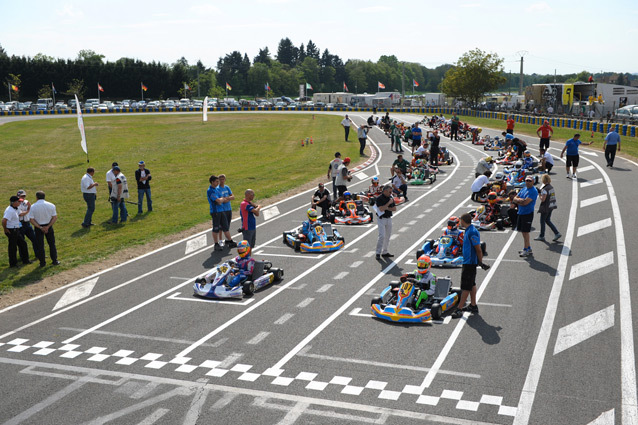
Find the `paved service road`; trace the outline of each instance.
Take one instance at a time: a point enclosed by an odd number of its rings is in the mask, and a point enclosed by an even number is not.
[[[631,292],[638,266],[626,255],[638,248],[630,230],[638,227],[638,217],[632,213],[638,193],[631,177],[638,164],[619,158],[614,169],[605,168],[602,154],[583,148],[577,180],[567,180],[558,157],[562,146],[552,142],[551,152],[557,159],[553,179],[559,207],[551,217],[563,235],[560,243],[533,242],[534,257],[519,258],[523,238],[510,230],[480,233],[487,243],[489,271],[478,270],[480,314],[419,325],[397,325],[370,318],[370,301],[389,281],[415,268],[415,251],[425,240],[439,236],[449,217],[476,208],[469,198],[475,163],[486,154],[482,147],[443,139],[456,161],[443,167],[434,186],[409,186],[409,202],[397,208],[390,244],[394,262],[374,259],[377,224],[338,227],[347,241],[343,250],[329,254],[298,254],[282,243],[282,231],[297,227],[304,218],[311,192],[304,192],[268,207],[260,220],[255,258],[269,260],[286,271],[283,281],[240,301],[217,302],[193,297],[192,281],[231,254],[213,251],[209,232],[204,232],[27,302],[0,312],[0,388],[4,397],[0,423],[248,423],[271,424],[314,423],[358,423],[637,424],[633,312],[638,308]],[[370,133],[375,153],[353,179],[349,191],[364,191],[374,175],[386,182],[393,159],[388,138],[377,128]],[[458,287],[461,269],[435,269],[437,276],[449,276]],[[350,115],[357,124],[364,123],[365,115]],[[536,139],[527,139],[531,152],[536,153]],[[422,117],[397,115],[411,123]]]

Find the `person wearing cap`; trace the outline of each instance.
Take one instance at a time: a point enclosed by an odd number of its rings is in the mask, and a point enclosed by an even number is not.
[[[337,170],[337,175],[334,182],[335,183],[337,192],[339,197],[344,196],[343,195],[347,190],[347,184],[352,178],[348,169],[347,168],[350,162],[350,158],[347,156],[339,166]]]
[[[492,170],[494,161],[492,156],[488,156],[484,158],[483,158],[478,162],[476,167],[475,170],[475,177],[478,177],[482,175],[487,171],[491,171]]]
[[[35,228],[36,244],[35,249],[37,257],[40,263],[40,267],[46,266],[45,255],[44,239],[46,238],[49,249],[49,254],[53,265],[59,265],[54,231],[53,226],[57,219],[57,215],[56,206],[52,203],[45,201],[45,194],[42,190],[35,193],[37,201],[32,206],[29,215],[32,224]]]
[[[115,180],[115,175],[113,172],[113,168],[118,166],[118,162],[114,162],[112,163],[112,167],[106,174],[106,181],[108,185],[109,191],[109,198],[111,194],[113,181]]]
[[[360,144],[360,155],[363,156],[364,154],[364,150],[366,146],[367,136],[368,130],[369,132],[370,127],[362,125],[358,128],[357,132],[357,136]]]
[[[147,204],[147,208],[148,212],[152,212],[152,205],[150,183],[149,183],[152,178],[150,170],[145,168],[145,163],[143,160],[138,162],[138,169],[135,173],[135,178],[137,182],[138,196],[138,214],[142,214],[142,204],[145,194],[146,196]]]
[[[82,227],[87,228],[93,225],[92,220],[92,216],[94,212],[96,199],[97,189],[98,183],[94,182],[93,177],[95,170],[93,167],[88,167],[86,173],[81,180],[81,189],[83,196],[83,198],[87,205],[87,208],[84,219],[82,223]]]
[[[24,238],[28,238],[31,242],[35,253],[35,234],[30,222],[28,213],[30,212],[31,204],[26,198],[26,191],[22,190],[18,190],[17,195],[20,200],[20,204],[18,208],[19,212],[20,224],[21,222],[20,232]]]
[[[333,188],[333,194],[336,198],[337,191],[335,181],[338,174],[339,167],[342,163],[341,156],[340,152],[335,152],[335,157],[329,164],[328,172],[327,173],[327,177],[332,180]]]
[[[17,267],[18,263],[17,256],[18,251],[23,264],[30,264],[28,251],[28,247],[20,231],[21,224],[19,217],[19,212],[20,198],[17,196],[11,196],[9,205],[5,210],[2,221],[3,230],[9,241],[8,248],[9,263],[10,267]]]
[[[112,170],[115,177],[114,181],[112,183],[112,188],[110,198],[112,206],[113,214],[111,221],[112,224],[117,224],[118,220],[118,211],[119,209],[120,223],[123,223],[127,221],[128,213],[126,206],[125,200],[129,198],[129,192],[126,178],[118,166],[114,166]]]
[[[351,124],[352,122],[349,118],[347,114],[346,114],[344,119],[342,120],[341,124],[344,128],[345,134],[345,141],[348,142],[349,133]]]
[[[541,126],[537,130],[537,135],[540,139],[540,144],[539,149],[541,150],[545,149],[546,151],[549,147],[550,143],[550,139],[553,135],[553,128],[549,125],[549,121],[545,120]]]
[[[532,255],[532,251],[530,243],[530,236],[531,226],[533,221],[535,204],[538,197],[538,191],[534,185],[534,178],[528,175],[525,179],[525,187],[521,189],[512,202],[518,206],[517,230],[522,234],[524,242],[524,249],[518,252],[521,257]]]
[[[315,191],[311,199],[311,208],[316,209],[317,207],[321,208],[322,218],[323,221],[329,221],[329,212],[331,201],[330,192],[325,188],[323,183],[319,183],[317,191]]]

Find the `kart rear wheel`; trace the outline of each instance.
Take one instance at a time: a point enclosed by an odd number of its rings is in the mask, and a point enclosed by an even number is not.
[[[431,310],[431,315],[434,320],[440,320],[442,315],[442,308],[440,304],[438,303],[433,303],[430,312]]]
[[[382,298],[380,297],[376,297],[371,300],[371,306],[376,304],[379,305],[382,303]]]
[[[425,252],[421,249],[420,249],[418,250],[417,250],[416,254],[416,258],[418,261],[419,257],[421,257],[424,253]]]
[[[285,231],[283,234],[283,238],[282,242],[285,244],[287,244],[287,234]]]
[[[503,219],[498,219],[496,222],[496,226],[498,230],[504,230],[504,228]]]
[[[274,276],[274,281],[281,281],[283,277],[284,273],[283,269],[277,268],[272,268],[271,267],[270,272],[272,272]]]
[[[253,282],[252,281],[248,281],[243,284],[243,291],[244,295],[248,296],[253,295],[255,290],[255,286]]]

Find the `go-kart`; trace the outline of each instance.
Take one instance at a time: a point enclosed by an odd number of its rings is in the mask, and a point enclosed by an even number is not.
[[[449,151],[446,147],[440,147],[439,150],[438,165],[449,165],[453,163],[454,159],[451,155]]]
[[[429,240],[425,242],[421,249],[417,250],[416,255],[417,260],[421,255],[429,255],[432,262],[432,266],[437,267],[458,267],[462,266],[463,259],[462,254],[462,248],[458,245],[454,243],[454,239],[450,236],[444,235],[437,240]],[[486,254],[486,246],[485,242],[481,242],[481,248],[485,256]],[[464,232],[459,235],[459,240],[463,240]]]
[[[418,284],[410,278],[404,282],[392,282],[381,292],[380,296],[371,300],[371,310],[373,315],[380,319],[400,323],[409,322],[423,323],[432,319],[439,320],[444,313],[448,312],[458,305],[461,295],[461,289],[451,288],[451,281],[449,277],[437,278],[435,293],[422,302],[422,292]]]
[[[485,139],[484,150],[489,151],[499,151],[499,156],[502,156],[501,152],[504,147],[504,143],[502,143],[501,139],[497,136],[493,139],[489,138],[489,136],[485,136]]]
[[[408,185],[416,185],[433,184],[436,180],[436,174],[431,172],[429,166],[414,168],[412,172],[408,181]]]
[[[494,230],[492,229],[504,230],[506,223],[506,218],[508,221],[507,209],[510,208],[495,204],[496,211],[491,218],[488,216],[485,206],[480,206],[477,210],[473,210],[468,213],[472,216],[472,223],[478,230]],[[505,214],[503,217],[503,210],[505,210]]]
[[[306,253],[309,252],[332,252],[341,249],[344,245],[344,239],[336,229],[333,230],[330,223],[319,223],[317,222],[308,234],[308,237],[300,233],[301,227],[291,231],[287,231],[283,232],[283,242],[298,251]]]
[[[245,295],[251,295],[256,291],[276,281],[280,281],[283,277],[284,273],[283,269],[272,267],[272,263],[265,261],[255,261],[252,275],[240,284],[234,287],[229,286],[233,276],[232,272],[236,270],[234,260],[230,260],[215,267],[204,277],[196,279],[193,286],[194,294],[201,297],[217,299],[224,298],[241,298]]]
[[[349,200],[345,202],[345,209],[332,207],[330,210],[330,222],[334,224],[363,224],[373,222],[373,215],[369,208],[363,205],[362,201],[358,201]]]
[[[528,170],[515,170],[510,172],[507,178],[507,186],[511,188],[516,188],[521,189],[519,188],[525,187],[525,180],[526,176],[533,174]],[[538,184],[539,180],[538,175],[531,175],[534,179],[534,185]]]

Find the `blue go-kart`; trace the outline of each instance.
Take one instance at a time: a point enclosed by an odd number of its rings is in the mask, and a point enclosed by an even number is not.
[[[341,249],[344,245],[344,239],[337,230],[332,228],[331,224],[327,223],[321,223],[317,222],[310,231],[307,237],[300,233],[301,227],[291,231],[287,231],[283,232],[283,242],[296,250],[304,253],[313,252],[321,253],[328,252],[333,252]]]
[[[197,278],[193,286],[194,294],[206,298],[218,299],[231,298],[243,298],[244,295],[250,296],[256,291],[276,281],[282,280],[284,273],[283,269],[272,267],[272,263],[265,261],[255,261],[252,275],[245,280],[239,285],[231,287],[230,284],[234,276],[232,273],[237,271],[234,260],[230,260],[215,267],[204,277]]]
[[[461,267],[463,262],[462,247],[455,243],[454,239],[450,236],[444,235],[437,240],[429,240],[425,242],[421,249],[417,250],[416,255],[417,260],[421,255],[426,255],[430,256],[432,262],[432,266],[437,267]],[[483,255],[487,255],[485,242],[481,242],[481,247]],[[463,232],[459,236],[459,240],[462,240],[463,236]]]

